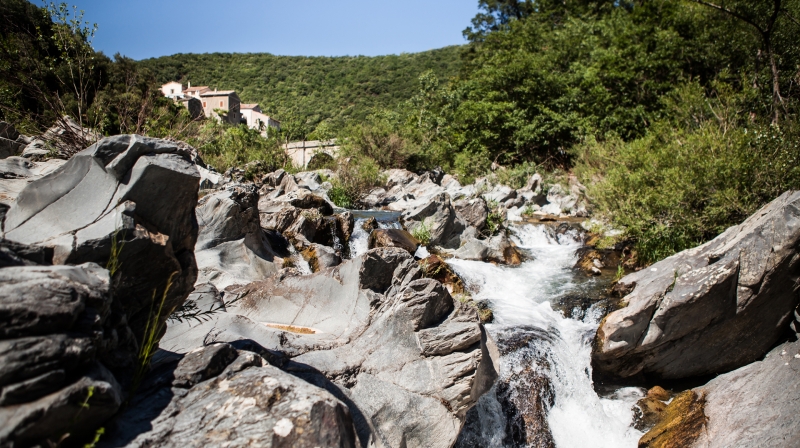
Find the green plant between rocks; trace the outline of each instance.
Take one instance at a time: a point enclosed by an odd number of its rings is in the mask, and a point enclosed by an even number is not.
[[[156,308],[156,301],[157,292],[155,289],[153,292],[151,305],[139,350],[137,361],[132,383],[131,396],[137,389],[149,369],[151,359],[154,354],[158,344],[158,338],[167,322],[162,322],[163,308],[169,291],[178,272],[173,272],[168,279],[166,285]]]
[[[430,244],[431,238],[432,225],[429,220],[429,218],[425,218],[424,220],[412,228],[411,233],[413,237],[419,241],[421,245],[426,246]]]

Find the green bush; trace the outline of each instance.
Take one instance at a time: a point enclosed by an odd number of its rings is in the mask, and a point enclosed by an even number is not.
[[[355,208],[359,206],[359,200],[372,189],[385,183],[385,178],[381,174],[379,166],[372,158],[362,156],[340,158],[336,173],[336,177],[331,179],[332,187],[328,192],[328,196],[335,205],[344,208]]]
[[[601,142],[592,138],[576,149],[577,162],[575,170],[589,187],[589,195],[602,212],[627,231],[628,236],[635,239],[640,261],[650,263],[712,239],[728,227],[740,223],[759,208],[787,190],[800,188],[800,128],[794,119],[787,120],[781,128],[753,121],[749,115],[741,113],[748,99],[746,92],[735,95],[723,85],[717,85],[717,95],[712,99],[707,98],[698,84],[689,84],[668,99],[676,120],[662,120],[653,124],[644,137],[628,142],[613,137]]]
[[[242,167],[249,162],[260,160],[268,172],[278,168],[285,168],[290,167],[290,161],[281,147],[277,139],[263,137],[259,131],[249,128],[245,125],[232,126],[210,119],[205,121],[197,134],[188,138],[188,142],[198,149],[205,162],[213,166],[221,172],[231,167]]]

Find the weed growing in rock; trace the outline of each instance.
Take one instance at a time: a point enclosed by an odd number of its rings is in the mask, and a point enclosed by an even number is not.
[[[124,245],[124,230],[117,230],[112,235],[111,247],[109,259],[106,265],[106,268],[109,272],[110,277],[114,276],[116,272],[120,269],[121,265],[119,258]]]
[[[424,246],[426,246],[430,243],[431,239],[432,224],[428,223],[428,219],[425,219],[411,230],[411,234]]]
[[[158,343],[158,338],[166,322],[161,320],[164,304],[177,272],[173,272],[170,276],[168,280],[156,310],[156,300],[157,290],[153,291],[151,306],[139,350],[136,369],[134,374],[132,391],[136,390],[147,372],[153,355]]]

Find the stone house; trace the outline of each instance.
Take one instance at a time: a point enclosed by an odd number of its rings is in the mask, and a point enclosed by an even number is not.
[[[240,109],[244,122],[252,129],[260,130],[264,136],[269,136],[270,129],[280,130],[280,122],[263,113],[258,104],[245,104],[240,104]]]
[[[206,117],[218,117],[218,110],[225,112],[225,119],[228,123],[235,124],[241,123],[243,118],[240,109],[240,100],[237,93],[232,90],[226,90],[220,91],[215,89],[214,91],[208,90],[199,94]]]
[[[161,86],[161,90],[164,96],[173,99],[179,99],[183,97],[184,93],[182,84],[177,82],[172,81]]]

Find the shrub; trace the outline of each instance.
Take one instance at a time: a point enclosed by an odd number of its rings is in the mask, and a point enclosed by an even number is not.
[[[787,120],[782,129],[753,121],[741,111],[743,98],[729,93],[720,85],[719,96],[710,102],[698,87],[690,84],[676,93],[672,107],[679,120],[655,122],[643,138],[627,142],[614,137],[604,141],[590,140],[578,148],[576,170],[589,186],[589,195],[599,208],[617,224],[622,226],[635,241],[641,261],[649,263],[712,239],[728,227],[741,222],[758,209],[787,190],[800,188],[800,128],[795,121]]]
[[[337,169],[336,178],[332,179],[332,187],[328,192],[329,198],[338,206],[344,208],[354,208],[359,206],[359,201],[361,197],[377,186],[385,184],[385,178],[381,175],[379,165],[372,159],[365,156],[355,156],[340,159]]]

